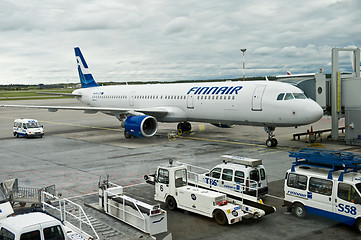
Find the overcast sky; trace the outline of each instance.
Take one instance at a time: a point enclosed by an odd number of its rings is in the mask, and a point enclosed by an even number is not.
[[[185,0],[180,1],[152,0],[109,0],[103,1],[81,0],[0,0],[0,84],[25,84],[78,82],[73,46],[79,46],[97,82],[111,81],[115,82],[161,80],[188,80],[234,78],[242,76],[242,57],[241,48],[247,48],[245,59],[246,63],[246,76],[272,76],[290,71],[294,73],[318,72],[321,67],[326,72],[330,72],[331,52],[332,47],[361,47],[361,5],[359,0],[308,0],[304,1],[268,0],[209,0],[205,1]],[[341,59],[342,68],[351,70],[350,57],[346,56]]]

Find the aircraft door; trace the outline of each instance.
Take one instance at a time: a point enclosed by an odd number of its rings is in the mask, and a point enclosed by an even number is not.
[[[255,111],[262,111],[262,99],[264,92],[266,86],[257,86],[254,91],[252,101],[252,110]]]
[[[187,108],[190,109],[194,109],[194,105],[193,101],[194,95],[192,94],[188,94],[187,97]]]
[[[129,102],[130,106],[134,106],[134,97],[135,99],[134,93],[136,92],[131,92],[129,98]]]

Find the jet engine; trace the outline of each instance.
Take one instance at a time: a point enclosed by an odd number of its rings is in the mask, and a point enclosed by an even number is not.
[[[124,122],[124,127],[126,132],[130,133],[132,136],[137,137],[152,137],[157,131],[157,125],[158,125],[157,121],[154,117],[146,115],[138,115],[136,116],[128,116]]]

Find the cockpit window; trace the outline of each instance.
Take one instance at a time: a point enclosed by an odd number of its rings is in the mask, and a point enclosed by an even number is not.
[[[286,93],[286,95],[284,99],[285,100],[289,100],[294,99],[293,95],[291,94],[293,93]]]
[[[295,99],[306,99],[306,96],[302,93],[293,93]]]
[[[283,98],[285,94],[286,93],[280,93],[277,98],[277,100],[283,100]]]

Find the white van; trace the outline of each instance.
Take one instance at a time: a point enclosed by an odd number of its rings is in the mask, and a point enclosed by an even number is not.
[[[261,197],[268,193],[268,186],[266,174],[266,170],[262,164],[262,160],[258,159],[254,159],[235,156],[223,155],[222,154],[221,159],[223,162],[222,164],[218,164],[207,173],[205,173],[201,179],[207,183],[213,186],[217,186],[226,188],[237,191],[242,191],[247,194],[254,196]]]
[[[13,133],[15,137],[23,136],[27,138],[32,137],[42,137],[44,134],[43,126],[39,124],[39,122],[37,120],[33,119],[27,119],[19,118],[21,119],[16,119],[14,120]]]
[[[317,162],[313,162],[309,159],[304,160],[304,162],[295,162],[293,167],[286,173],[284,188],[284,205],[298,217],[303,218],[308,213],[330,218],[335,220],[355,227],[357,231],[361,233],[361,173],[356,172],[343,160],[332,162],[332,157],[327,157],[324,151],[318,155],[319,161],[323,154],[328,159],[330,164],[334,164],[333,167],[327,168],[323,162],[317,166]],[[357,159],[360,163],[361,158]],[[309,156],[312,158],[312,152]],[[338,170],[340,168],[344,169]]]

